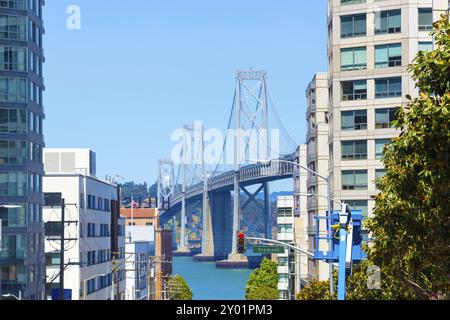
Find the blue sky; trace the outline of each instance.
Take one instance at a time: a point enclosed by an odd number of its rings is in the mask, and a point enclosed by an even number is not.
[[[281,116],[288,129],[298,142],[304,142],[306,132],[305,107],[305,88],[316,71],[326,71],[326,1],[284,0],[127,0],[47,0],[45,10],[45,76],[46,90],[44,98],[46,116],[45,135],[47,147],[87,147],[97,152],[97,171],[99,176],[119,174],[129,180],[152,182],[156,179],[158,158],[168,158],[173,144],[170,140],[171,131],[195,120],[201,120],[210,128],[225,130],[233,96],[235,70],[250,68],[267,70],[271,89]],[[66,29],[67,7],[74,4],[81,8],[81,30]]]

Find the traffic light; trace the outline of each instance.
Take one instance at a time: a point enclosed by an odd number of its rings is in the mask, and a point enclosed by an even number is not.
[[[237,237],[238,237],[237,242],[237,252],[240,254],[244,254],[246,250],[245,245],[245,234],[242,232],[238,232]]]

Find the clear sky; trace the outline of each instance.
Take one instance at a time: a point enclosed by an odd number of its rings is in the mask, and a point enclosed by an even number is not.
[[[171,131],[195,120],[202,120],[207,127],[225,130],[233,96],[235,70],[250,68],[267,70],[271,89],[282,119],[298,143],[304,142],[306,133],[305,106],[305,88],[316,71],[326,71],[326,26],[327,0],[279,0],[47,0],[45,10],[45,33],[44,44],[46,60],[44,72],[46,87],[44,98],[46,116],[45,129],[46,147],[85,147],[93,149],[97,154],[97,172],[99,177],[118,174],[129,180],[153,182],[157,177],[157,159],[169,157],[173,144],[170,140]],[[68,5],[78,5],[81,9],[81,30],[66,29]]]

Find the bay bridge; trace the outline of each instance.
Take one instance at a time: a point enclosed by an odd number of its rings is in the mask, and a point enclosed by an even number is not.
[[[237,241],[236,236],[241,227],[242,211],[251,203],[255,203],[260,210],[259,214],[265,225],[264,237],[272,239],[272,227],[270,203],[270,182],[286,179],[293,179],[294,184],[299,176],[298,167],[293,164],[298,162],[298,145],[286,129],[282,121],[269,89],[266,72],[250,70],[236,71],[236,83],[226,136],[220,148],[220,155],[216,155],[214,164],[206,158],[205,128],[201,122],[183,126],[182,141],[178,159],[161,159],[158,165],[158,204],[160,211],[160,225],[166,225],[179,214],[181,218],[180,237],[177,246],[179,252],[188,252],[186,232],[186,208],[189,203],[202,201],[202,237],[201,254],[194,257],[198,260],[220,261],[235,266],[247,264],[246,257],[237,254]],[[232,148],[228,147],[232,142]]]

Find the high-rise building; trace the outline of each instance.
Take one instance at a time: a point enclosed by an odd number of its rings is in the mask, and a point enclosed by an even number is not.
[[[42,149],[44,145],[43,128],[44,111],[42,101],[44,87],[42,65],[44,61],[42,41],[44,31],[42,15],[43,0],[0,0],[0,216],[3,235],[0,254],[0,297],[10,294],[31,300],[45,298],[45,263],[42,212],[43,195],[41,185],[43,172]]]
[[[332,196],[349,204],[354,209],[362,210],[363,215],[370,215],[373,210],[374,202],[372,196],[376,194],[375,180],[384,174],[384,167],[381,160],[384,145],[392,138],[398,135],[398,131],[392,126],[396,109],[407,102],[405,95],[417,96],[417,89],[406,68],[419,50],[432,50],[434,41],[430,35],[432,22],[439,19],[440,15],[448,10],[448,0],[329,0],[328,27],[329,38],[328,47],[329,71],[328,75],[329,115],[329,146],[330,162],[329,171],[331,178]],[[335,204],[335,209],[339,209],[339,205]]]
[[[307,107],[306,116],[308,128],[306,141],[307,145],[306,165],[312,170],[318,173],[323,177],[328,176],[328,164],[329,160],[328,149],[328,82],[327,73],[317,73],[311,81],[306,91],[306,97]],[[327,184],[325,180],[308,172],[306,182],[306,192],[308,196],[306,203],[308,223],[307,231],[308,235],[308,251],[314,254],[316,232],[314,216],[321,216],[325,217],[328,209],[327,198]],[[308,257],[308,279],[328,280],[329,275],[329,267],[327,263]],[[325,224],[321,222],[320,227],[320,236],[325,237],[326,233]],[[327,243],[320,243],[320,250],[327,250]]]

